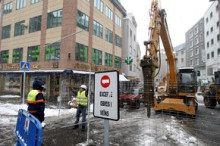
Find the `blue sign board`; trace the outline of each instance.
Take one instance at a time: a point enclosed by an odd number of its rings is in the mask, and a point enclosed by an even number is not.
[[[18,113],[16,128],[15,134],[16,136],[17,142],[16,146],[41,146],[43,138],[42,133],[42,127],[40,121],[31,114],[25,110],[21,109],[20,109]]]
[[[20,70],[25,71],[29,71],[30,69],[30,62],[20,62]]]

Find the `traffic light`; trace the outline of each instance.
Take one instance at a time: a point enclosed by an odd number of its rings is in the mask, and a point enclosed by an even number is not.
[[[129,65],[133,62],[133,59],[130,57],[126,57],[125,62],[128,66]]]

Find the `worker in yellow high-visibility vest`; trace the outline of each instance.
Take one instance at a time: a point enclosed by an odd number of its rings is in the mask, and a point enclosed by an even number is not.
[[[74,128],[72,129],[76,129],[80,126],[78,124],[79,122],[81,112],[82,114],[82,131],[85,131],[86,129],[86,114],[88,102],[88,96],[87,89],[86,85],[81,85],[79,88],[79,90],[77,94],[77,106],[78,104],[76,115],[76,120],[74,124]]]
[[[33,90],[31,90],[28,94],[27,100],[28,108],[28,112],[29,112],[33,115],[42,123],[44,120],[45,103],[45,100],[43,95],[42,92],[45,88],[44,87],[44,82],[43,82],[39,80],[35,80],[33,83]]]

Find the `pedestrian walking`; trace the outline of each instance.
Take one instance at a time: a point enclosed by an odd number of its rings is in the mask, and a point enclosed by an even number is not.
[[[28,112],[35,116],[41,123],[43,122],[45,118],[44,117],[45,113],[44,115],[45,107],[45,99],[43,94],[42,93],[43,89],[44,90],[46,89],[42,86],[44,86],[44,82],[43,82],[39,80],[35,80],[33,83],[33,90],[31,90],[28,94],[27,100],[28,108]]]
[[[73,128],[73,129],[77,129],[79,126],[78,124],[80,119],[80,115],[82,112],[82,131],[85,131],[86,129],[86,114],[88,103],[88,97],[87,86],[85,85],[81,85],[79,88],[79,90],[76,97],[77,105],[78,105],[76,113],[76,120],[74,124],[75,124]]]

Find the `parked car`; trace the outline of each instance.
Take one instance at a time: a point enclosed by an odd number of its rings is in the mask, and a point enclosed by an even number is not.
[[[136,88],[138,89],[133,89],[122,92],[120,95],[119,102],[120,100],[119,104],[120,102],[120,107],[124,107],[124,105],[129,105],[127,106],[133,107],[137,109],[141,108],[140,107],[140,105],[142,98],[142,93],[143,93],[141,88]]]

